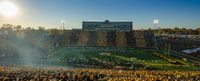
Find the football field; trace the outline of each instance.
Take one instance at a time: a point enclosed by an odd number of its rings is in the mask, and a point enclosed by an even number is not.
[[[195,66],[195,63],[192,62],[186,58],[180,57],[176,54],[170,53],[162,50],[148,49],[143,49],[125,48],[99,47],[77,48],[73,47],[75,48],[58,48],[60,49],[51,50],[50,54],[46,57],[52,61],[58,60],[56,61],[62,64],[61,65],[73,67],[82,68],[93,68],[112,69],[143,69],[162,70],[199,70],[200,68],[199,66]]]

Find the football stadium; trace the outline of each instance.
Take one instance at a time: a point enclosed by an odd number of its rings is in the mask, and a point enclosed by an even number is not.
[[[0,81],[200,81],[200,33],[199,14],[200,2],[196,0],[176,0],[172,1],[166,0],[158,1],[160,0],[116,0],[94,0],[40,0],[0,0]],[[61,20],[61,23],[56,23]],[[153,20],[153,23],[149,23]]]
[[[190,71],[195,76],[199,74],[198,70],[200,70],[198,58],[193,57],[174,50],[170,46],[170,42],[166,42],[163,46],[163,40],[159,40],[153,33],[146,30],[132,30],[132,23],[124,22],[119,22],[111,23],[107,20],[104,22],[99,22],[96,24],[94,24],[98,22],[83,22],[84,27],[83,29],[61,30],[54,29],[48,30],[39,29],[37,30],[28,29],[24,30],[20,30],[14,31],[6,29],[1,29],[1,53],[2,51],[0,62],[2,66],[0,71],[2,74],[3,79],[5,79],[6,74],[11,72],[11,75],[15,72],[22,76],[24,75],[27,78],[34,75],[31,71],[38,72],[40,68],[43,72],[50,71],[54,72],[55,70],[68,73],[69,72],[72,74],[67,75],[56,74],[61,77],[62,81],[66,78],[64,76],[67,76],[66,80],[73,80],[71,79],[80,80],[102,80],[124,80],[145,80],[150,79],[146,77],[142,78],[134,75],[140,75],[144,73],[151,73],[155,76],[152,80],[158,79],[157,74],[164,72],[161,76],[165,77],[165,73],[173,76],[174,71],[182,77],[177,79],[181,79],[186,76],[180,73],[188,73],[190,76]],[[8,80],[12,79],[17,76],[15,74],[14,76],[7,76]],[[23,72],[30,72],[32,75],[23,74]],[[80,78],[82,73],[85,74],[85,78]],[[102,71],[104,71],[104,73],[100,75],[96,75]],[[121,30],[122,26],[128,27]],[[39,79],[48,79],[44,77],[38,78]],[[111,73],[107,75],[107,71],[111,71]],[[27,80],[24,78],[17,78],[23,80]],[[29,79],[36,80],[36,78],[30,78]],[[132,72],[134,77],[136,78],[132,78]],[[46,73],[41,73],[42,76]],[[86,73],[88,69],[89,73]],[[130,76],[125,74],[129,74],[130,72]],[[120,73],[116,75],[115,73]],[[195,77],[194,81],[195,79],[199,77]]]

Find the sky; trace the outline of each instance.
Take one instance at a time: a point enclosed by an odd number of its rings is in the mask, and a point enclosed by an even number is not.
[[[107,20],[114,21],[133,21],[134,23],[134,28],[136,29],[147,28],[153,28],[153,21],[154,19],[158,19],[160,21],[159,26],[163,28],[173,27],[177,26],[178,27],[194,28],[200,27],[200,0],[9,0],[14,2],[17,6],[19,10],[17,16],[13,17],[5,17],[1,15],[0,16],[0,24],[7,23],[15,25],[21,25],[24,27],[34,27],[36,28],[40,26],[47,28],[59,28],[61,25],[61,20],[65,20],[66,21],[65,28],[81,28],[82,26],[82,21],[103,21]]]

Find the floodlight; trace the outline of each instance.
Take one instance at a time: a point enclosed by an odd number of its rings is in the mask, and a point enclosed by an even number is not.
[[[67,21],[63,20],[62,19],[61,23],[65,23]]]
[[[158,18],[157,20],[156,18],[153,22],[154,24],[158,24],[159,22]]]

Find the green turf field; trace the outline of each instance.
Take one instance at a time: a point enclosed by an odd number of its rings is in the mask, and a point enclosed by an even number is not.
[[[51,60],[59,62],[64,65],[72,67],[85,68],[95,68],[122,69],[144,69],[163,70],[200,70],[200,67],[196,66],[193,65],[193,62],[190,61],[178,56],[175,54],[165,54],[165,52],[160,50],[148,49],[140,49],[120,48],[104,48],[100,47],[102,48],[62,48],[51,50],[49,55],[47,55],[47,58]]]

